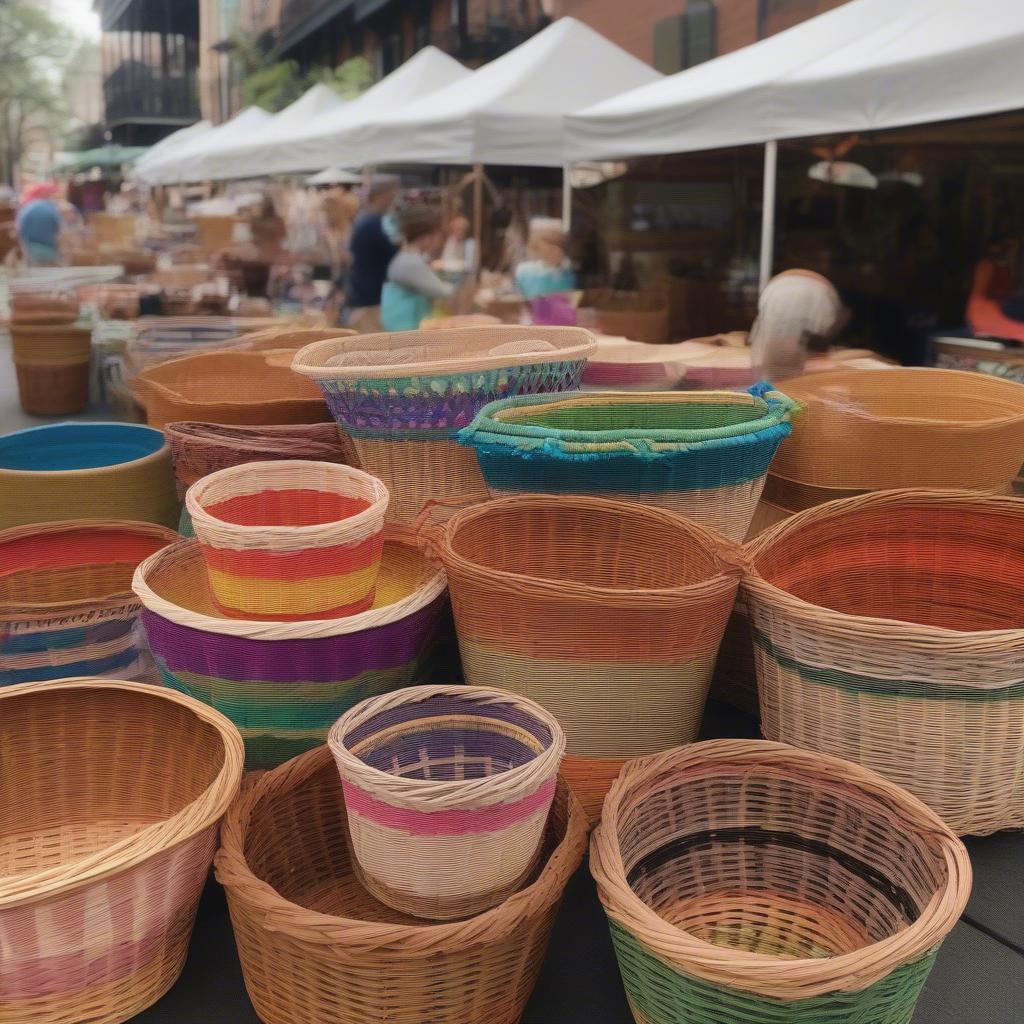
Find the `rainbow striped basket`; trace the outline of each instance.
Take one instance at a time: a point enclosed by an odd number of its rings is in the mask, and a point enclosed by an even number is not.
[[[354,854],[366,889],[387,905],[415,916],[439,920],[462,918],[491,909],[518,889],[534,870],[554,793],[565,740],[557,721],[539,705],[500,690],[447,686],[421,686],[367,700],[346,713],[331,730],[328,741],[342,780]]]
[[[739,541],[746,536],[774,454],[791,430],[790,419],[800,407],[766,383],[745,394],[728,392],[619,394],[611,393],[520,397],[492,403],[481,410],[472,424],[457,435],[460,442],[475,449],[488,488],[494,497],[523,492],[586,495],[633,500],[670,509]]]
[[[390,538],[385,543],[373,608],[356,616],[318,621],[246,621],[226,616],[215,604],[197,541],[182,541],[150,558],[138,568],[132,585],[143,605],[142,620],[163,684],[190,695],[225,713],[239,728],[246,742],[246,766],[250,769],[271,768],[325,741],[330,726],[353,705],[374,695],[443,678],[454,678],[458,667],[443,570],[414,546]]]
[[[389,494],[382,482],[358,469],[332,463],[289,460],[251,463],[218,471],[197,481],[186,493],[186,506],[203,553],[215,599],[224,612],[250,618],[289,619],[332,618],[361,613],[372,606],[383,545],[383,529]]]

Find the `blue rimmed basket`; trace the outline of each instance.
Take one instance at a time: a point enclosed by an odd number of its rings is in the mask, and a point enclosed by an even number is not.
[[[506,397],[578,390],[587,358],[597,349],[593,334],[578,328],[556,328],[495,326],[337,338],[315,343],[297,352],[292,368],[318,382],[333,416],[353,440],[363,468],[384,481],[392,493],[389,520],[412,523],[431,499],[485,498],[487,493],[476,458],[454,439],[459,430],[468,426],[484,405]]]
[[[765,383],[745,393],[721,392],[683,393],[595,393],[514,398],[489,404],[480,411],[473,423],[458,434],[459,442],[474,449],[488,489],[494,497],[516,493],[580,494],[637,501],[678,512],[737,541],[746,536],[774,454],[791,430],[790,421],[800,406]]]

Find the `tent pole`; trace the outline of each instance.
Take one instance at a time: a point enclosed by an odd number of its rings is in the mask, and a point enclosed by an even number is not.
[[[473,215],[476,271],[478,281],[482,265],[483,217],[483,203],[484,169],[482,164],[478,163],[473,166]]]
[[[771,277],[773,268],[778,147],[776,140],[765,143],[763,186],[762,224],[759,278],[759,293],[763,291]]]
[[[571,231],[572,225],[572,198],[571,166],[567,163],[563,168],[562,212],[563,230],[567,233]]]

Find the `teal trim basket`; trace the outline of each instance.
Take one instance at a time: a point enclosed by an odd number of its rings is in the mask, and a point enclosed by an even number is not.
[[[791,431],[790,421],[800,406],[767,384],[759,384],[748,392],[614,393],[535,395],[490,402],[458,436],[459,443],[475,449],[488,490],[495,496],[517,493],[581,494],[638,501],[676,511],[735,540],[745,539],[774,454]]]

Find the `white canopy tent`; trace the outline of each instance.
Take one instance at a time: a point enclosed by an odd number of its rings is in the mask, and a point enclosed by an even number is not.
[[[331,166],[357,167],[361,165],[349,151],[345,143],[346,134],[362,125],[367,125],[392,112],[399,111],[447,86],[467,79],[472,73],[455,59],[433,46],[427,46],[348,105],[321,115],[286,132],[275,125],[273,131],[261,132],[259,141],[245,145],[235,156],[249,166],[258,166],[266,174],[303,172]]]
[[[204,180],[194,176],[194,167],[205,155],[229,148],[237,139],[246,137],[250,132],[269,121],[273,116],[259,107],[249,107],[227,122],[195,137],[187,139],[183,145],[170,148],[156,160],[135,169],[135,178],[150,184],[172,185]]]
[[[138,170],[154,164],[158,161],[186,143],[194,140],[212,130],[214,126],[210,120],[202,120],[172,133],[151,147],[135,164],[133,177],[141,177]]]
[[[1024,107],[1024,5],[1017,0],[901,0],[850,0],[846,4],[763,41],[565,118],[568,157],[576,161],[684,152],[766,142],[762,286],[771,270],[777,141],[781,139],[906,126],[1007,111]]]

